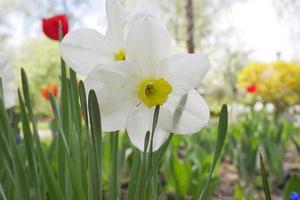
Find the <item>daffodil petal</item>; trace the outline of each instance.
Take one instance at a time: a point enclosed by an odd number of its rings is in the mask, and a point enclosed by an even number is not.
[[[106,0],[106,11],[108,23],[108,27],[105,38],[114,52],[118,52],[120,49],[124,49],[124,28],[126,24],[128,16],[128,15],[125,9],[118,0]]]
[[[207,72],[209,68],[209,62],[207,56],[204,54],[189,54],[178,54],[162,60],[161,64],[160,72],[159,70],[160,77],[164,77],[173,87],[173,94],[180,96],[198,87],[201,81]]]
[[[144,142],[147,131],[151,131],[153,122],[153,117],[155,108],[150,109],[142,105],[140,105],[130,114],[127,120],[127,124],[126,126],[129,138],[132,144],[142,151],[144,150]],[[158,150],[161,145],[165,142],[169,135],[171,126],[172,126],[172,121],[171,114],[168,110],[164,109],[160,109],[157,127],[154,135],[153,142],[153,151]]]
[[[133,92],[134,90],[136,97],[137,95],[137,89],[138,85],[140,82],[140,78],[139,69],[135,62],[136,61],[123,61],[119,62],[116,62],[110,63],[103,65],[97,65],[94,70],[90,73],[90,76],[94,76],[97,77],[98,81],[101,82],[106,85],[113,91],[114,89],[118,89],[129,92]]]
[[[139,19],[136,17],[132,17],[137,20],[130,23],[126,45],[126,57],[130,60],[136,60],[138,64],[141,68],[143,75],[148,76],[155,76],[160,60],[170,55],[171,49],[171,39],[169,34],[165,27],[160,24],[158,20],[154,18],[147,15],[140,15]]]
[[[100,33],[95,30],[86,28],[81,28],[70,32],[65,36],[61,43],[60,48],[62,57],[66,63],[68,65],[75,71],[83,75],[86,75],[97,65],[110,62],[113,62],[114,56],[113,50],[108,46],[103,37]]]
[[[209,109],[205,101],[201,96],[196,90],[191,90],[188,94],[181,97],[177,97],[172,95],[169,96],[169,100],[167,102],[164,106],[166,108],[173,114],[173,132],[179,134],[191,134],[195,133],[205,126],[209,119],[210,114]]]
[[[97,95],[101,113],[102,122],[102,126],[104,131],[115,131],[120,129],[125,128],[125,123],[129,113],[131,112],[138,103],[137,94],[136,94],[134,78],[131,79],[134,68],[134,62],[117,62],[115,63],[110,63],[103,66],[98,66],[93,69],[88,75],[85,80],[85,84],[87,91],[94,89]]]

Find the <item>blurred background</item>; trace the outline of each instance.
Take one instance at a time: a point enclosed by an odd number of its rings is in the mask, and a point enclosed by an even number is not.
[[[208,54],[213,68],[203,83],[210,86],[205,88],[206,96],[211,96],[212,103],[229,102],[235,98],[236,89],[235,84],[236,73],[249,62],[273,62],[280,58],[286,61],[296,61],[300,59],[300,0],[151,0],[123,0],[122,2],[132,14],[142,11],[151,13],[166,23],[174,39],[174,51],[204,52]],[[24,67],[33,83],[33,92],[37,94],[35,100],[41,114],[47,115],[48,104],[40,94],[40,89],[49,84],[58,83],[59,65],[59,51],[57,42],[47,38],[42,32],[42,19],[51,17],[60,14],[66,14],[69,19],[69,30],[84,27],[94,28],[100,32],[105,33],[107,25],[105,9],[105,0],[55,0],[51,1],[37,0],[11,0],[0,2],[0,43],[1,51],[9,55],[15,68]]]
[[[176,136],[172,145],[171,150],[167,155],[173,161],[162,166],[166,181],[166,191],[170,198],[174,195],[180,199],[192,199],[197,195],[197,187],[204,184],[213,153],[217,126],[216,117],[223,103],[228,103],[230,111],[230,128],[224,154],[217,174],[214,175],[215,183],[210,189],[214,199],[263,199],[261,193],[262,185],[257,182],[257,156],[259,151],[263,151],[271,174],[272,190],[275,199],[282,199],[289,180],[295,175],[299,176],[300,162],[300,138],[299,134],[300,92],[300,0],[121,0],[122,4],[133,14],[141,11],[150,13],[166,23],[173,38],[174,52],[203,52],[208,54],[212,67],[199,89],[209,104],[212,116],[209,127],[198,134],[184,140]],[[59,92],[60,61],[58,41],[50,39],[43,33],[42,20],[62,13],[68,16],[69,31],[80,27],[89,27],[105,33],[107,25],[105,6],[105,0],[0,0],[0,52],[8,55],[14,68],[25,68],[30,81],[35,110],[40,120],[39,128],[44,135],[51,138],[51,132],[48,124],[52,121],[52,114],[46,91],[52,91],[56,97]],[[175,180],[181,180],[179,186]]]

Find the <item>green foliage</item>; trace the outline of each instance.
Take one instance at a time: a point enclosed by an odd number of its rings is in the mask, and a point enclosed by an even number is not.
[[[202,131],[201,134],[196,134],[190,137],[185,137],[175,136],[169,150],[166,154],[166,158],[167,162],[163,163],[162,169],[166,177],[166,190],[175,193],[178,199],[192,198],[193,199],[210,199],[218,182],[218,178],[216,174],[213,174],[214,168],[217,167],[217,163],[225,140],[227,127],[227,111],[226,106],[223,106],[222,111],[220,116],[219,127],[213,126]],[[217,142],[215,139],[217,133]],[[213,151],[215,151],[215,155],[213,155]]]
[[[101,118],[98,101],[94,91],[90,91],[87,99],[83,83],[80,82],[78,91],[76,73],[70,69],[68,72],[63,61],[61,67],[61,91],[62,95],[58,105],[54,95],[49,95],[54,118],[52,123],[53,139],[46,146],[41,142],[36,117],[31,98],[27,76],[24,70],[21,70],[22,92],[19,91],[19,98],[22,127],[22,132],[24,136],[24,143],[18,144],[14,136],[16,134],[10,123],[7,113],[4,108],[3,99],[0,94],[0,120],[4,123],[0,123],[0,193],[1,199],[52,199],[56,200],[69,199],[105,199],[110,196],[111,200],[121,198],[120,178],[125,165],[126,158],[125,153],[128,149],[132,149],[128,143],[127,136],[123,133],[118,133],[122,136],[111,135],[110,139],[101,132]],[[162,147],[157,152],[152,152],[152,139],[159,113],[159,106],[154,113],[152,130],[149,130],[145,141],[150,145],[148,153],[146,145],[144,153],[134,149],[131,159],[127,159],[131,177],[127,194],[129,199],[158,199],[163,192],[161,188],[161,181],[158,175],[161,167],[164,154],[171,155],[172,176],[176,178],[175,184],[187,184],[179,194],[183,197],[189,195],[198,198],[202,189],[210,196],[217,182],[215,176],[211,179],[212,174],[221,152],[225,139],[227,127],[227,110],[223,107],[220,118],[217,141],[213,140],[214,134],[209,135],[212,146],[207,149],[202,147],[206,142],[198,135],[192,136],[191,141],[195,141],[186,150],[187,154],[184,160],[173,153],[175,149],[167,150],[173,136],[172,134]],[[216,126],[204,133],[216,133]],[[215,143],[216,145],[213,161],[211,152]],[[178,148],[179,139],[172,144]],[[167,179],[168,184],[172,185],[171,180]],[[81,112],[84,120],[82,125]],[[168,172],[164,170],[166,177]]]
[[[19,69],[24,68],[27,73],[28,78],[31,84],[31,89],[30,94],[33,98],[32,99],[33,104],[36,114],[49,115],[51,109],[50,108],[49,103],[41,94],[41,90],[45,85],[56,83],[54,84],[60,85],[58,79],[60,72],[59,46],[60,44],[54,41],[45,38],[43,39],[29,40],[24,46],[21,50],[18,57],[16,57],[14,61],[14,65]]]
[[[230,132],[230,138],[226,150],[234,160],[238,168],[241,179],[246,183],[251,183],[253,179],[256,175],[257,169],[256,165],[258,156],[258,150],[261,149],[266,157],[266,160],[271,164],[267,166],[271,173],[275,175],[278,184],[280,184],[283,179],[283,162],[284,150],[288,145],[288,138],[295,132],[293,131],[294,124],[284,119],[278,118],[275,119],[265,111],[256,111],[252,110],[252,111],[241,117],[238,123],[231,127]]]
[[[244,195],[244,191],[243,187],[239,184],[235,186],[234,191],[234,198],[237,200],[244,200],[245,199]]]
[[[168,191],[174,192],[179,199],[183,199],[187,196],[191,196],[195,194],[194,198],[199,197],[201,190],[205,183],[206,178],[208,175],[209,168],[213,156],[200,147],[200,144],[196,144],[199,140],[186,139],[178,136],[174,136],[170,151],[167,152],[166,158],[167,162],[163,163],[163,171],[165,172],[167,183],[166,187]],[[198,187],[195,187],[194,183],[198,183]],[[193,192],[192,188],[195,189]]]
[[[292,176],[287,183],[285,188],[284,191],[283,199],[289,199],[289,197],[291,193],[291,192],[295,192],[300,193],[300,177],[294,176]]]

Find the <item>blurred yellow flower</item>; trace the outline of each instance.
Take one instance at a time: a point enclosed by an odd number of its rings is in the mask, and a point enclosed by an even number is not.
[[[274,103],[278,105],[292,105],[300,102],[300,65],[294,62],[287,62],[280,60],[273,63],[252,63],[243,68],[237,76],[237,84],[239,88],[247,90],[249,92],[254,93],[249,91],[249,87],[255,85],[256,89],[255,93],[262,98],[262,100],[266,102],[270,102]]]

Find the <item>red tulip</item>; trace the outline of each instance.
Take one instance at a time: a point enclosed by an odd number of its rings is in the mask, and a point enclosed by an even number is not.
[[[46,19],[42,19],[43,33],[44,31],[45,35],[51,39],[55,40],[59,40],[59,32],[58,34],[59,28],[59,21],[61,22],[62,26],[62,32],[64,37],[68,32],[68,17],[65,15],[56,15],[54,16]]]
[[[58,95],[58,86],[55,84],[51,84],[41,89],[41,92],[43,96],[46,100],[49,100],[50,99],[50,95],[48,94],[52,93],[56,98]]]
[[[248,93],[256,93],[258,89],[257,85],[255,84],[251,84],[247,86],[246,89]]]

